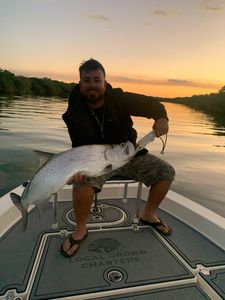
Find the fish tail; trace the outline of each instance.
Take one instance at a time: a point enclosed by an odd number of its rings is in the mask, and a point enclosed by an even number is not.
[[[13,193],[10,193],[10,195],[11,199],[14,204],[20,211],[22,215],[23,232],[25,232],[27,228],[28,216],[28,212],[26,208],[25,209],[21,202],[21,197],[15,193],[11,192]]]

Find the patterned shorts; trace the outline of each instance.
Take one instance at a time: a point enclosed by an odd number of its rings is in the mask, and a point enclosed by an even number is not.
[[[142,182],[148,187],[153,184],[159,181],[164,180],[173,180],[175,177],[175,171],[173,167],[168,163],[161,159],[149,153],[145,154],[146,155],[138,156],[133,158],[126,164],[122,167],[108,174],[102,176],[96,177],[88,177],[81,183],[74,183],[74,189],[82,185],[87,185],[91,186],[97,190],[97,191],[101,191],[102,187],[107,180],[114,176],[123,177],[136,180]]]

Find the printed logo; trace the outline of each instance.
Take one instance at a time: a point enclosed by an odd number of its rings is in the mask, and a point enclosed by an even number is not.
[[[91,243],[89,247],[89,250],[97,253],[103,254],[107,254],[117,249],[122,246],[122,244],[116,240],[111,238],[100,238]]]

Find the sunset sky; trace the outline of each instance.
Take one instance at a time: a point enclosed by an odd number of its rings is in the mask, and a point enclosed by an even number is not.
[[[102,62],[105,67],[108,81],[115,87],[121,87],[125,90],[151,95],[164,97],[187,96],[217,92],[225,83],[225,0],[0,0],[0,67],[9,71],[26,76],[46,77],[67,82],[78,81],[78,67],[81,62],[92,57]]]

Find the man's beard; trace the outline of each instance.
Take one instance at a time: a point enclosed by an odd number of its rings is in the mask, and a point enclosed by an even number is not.
[[[87,91],[85,94],[82,94],[83,97],[87,103],[92,104],[97,103],[103,99],[104,97],[104,92],[100,94],[98,92],[96,93],[90,93],[92,90]],[[93,90],[94,91],[96,92],[96,90]]]

